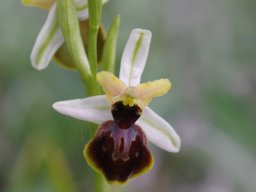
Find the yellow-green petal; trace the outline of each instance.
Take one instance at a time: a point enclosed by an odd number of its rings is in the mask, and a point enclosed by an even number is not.
[[[28,6],[37,7],[42,9],[49,10],[55,1],[56,0],[24,0],[20,1],[25,5]]]
[[[136,90],[136,94],[137,98],[141,100],[145,105],[148,105],[150,101],[151,101],[153,97],[157,97],[161,96],[165,94],[170,90],[171,86],[171,82],[167,79],[159,79],[161,80],[157,80],[144,83],[140,84],[135,88]]]
[[[97,74],[97,80],[100,85],[101,85],[109,100],[110,100],[115,96],[119,95],[124,91],[126,87],[124,83],[111,73],[106,71],[103,71]]]

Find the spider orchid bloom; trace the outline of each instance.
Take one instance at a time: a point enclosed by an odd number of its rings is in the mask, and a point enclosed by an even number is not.
[[[60,49],[64,42],[64,38],[60,28],[57,21],[57,5],[56,0],[21,0],[24,5],[36,7],[44,9],[49,10],[48,16],[41,30],[38,35],[30,56],[31,62],[33,67],[38,70],[41,70],[46,68],[54,55]],[[77,12],[77,16],[80,21],[84,21],[88,19],[88,5],[87,0],[75,0]],[[69,57],[65,55],[67,51],[63,48],[64,53],[61,55],[59,52],[56,59],[63,63],[62,60],[69,60]],[[68,67],[73,68],[69,63],[65,64],[70,61],[64,61],[64,65]],[[107,0],[103,0],[102,3],[108,2]],[[102,35],[100,31],[99,35]]]
[[[171,86],[169,79],[161,79],[140,84],[140,80],[146,61],[149,49],[151,38],[151,32],[146,30],[134,29],[129,38],[122,56],[119,79],[109,72],[104,71],[97,74],[97,81],[102,87],[106,95],[101,95],[80,99],[56,102],[52,105],[54,109],[63,114],[98,124],[100,124],[95,137],[85,146],[84,153],[86,160],[91,167],[98,172],[103,174],[110,183],[116,182],[121,183],[125,183],[128,179],[150,170],[153,164],[153,157],[147,146],[147,139],[159,147],[170,152],[178,152],[181,144],[179,137],[172,126],[154,112],[147,106],[153,98],[166,94]]]

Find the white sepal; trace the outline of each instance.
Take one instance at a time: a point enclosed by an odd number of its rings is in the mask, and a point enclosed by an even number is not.
[[[37,69],[41,70],[47,67],[53,56],[60,47],[64,42],[64,39],[60,28],[57,21],[56,3],[54,3],[51,8],[45,23],[42,28],[38,36],[37,37],[36,41],[32,50],[31,57],[30,55],[32,66]],[[76,1],[77,11],[77,15],[79,19],[80,20],[84,20],[88,19],[88,11],[87,0],[78,0]]]
[[[180,138],[170,124],[167,122],[148,107],[146,107],[143,112],[141,117],[140,118],[136,123],[138,125],[142,128],[146,135],[149,141],[161,148],[169,152],[177,152],[180,150],[181,142]]]
[[[148,54],[151,40],[151,32],[147,30],[138,29],[134,29],[131,33],[128,40],[123,53],[121,61],[121,65],[119,77],[127,86],[135,86],[139,84],[140,82],[141,76],[144,69]]]
[[[89,18],[88,5],[88,0],[77,0],[75,1],[76,3],[77,15],[80,21],[81,20],[85,20]],[[104,4],[109,1],[107,0],[102,0],[102,4]]]
[[[75,1],[76,3],[77,15],[79,19],[80,20],[84,20],[88,19],[89,15],[88,10],[88,1],[86,0],[77,0]]]
[[[97,95],[99,96],[94,96],[83,99],[79,99],[69,100],[57,102],[53,104],[53,108],[60,113],[82,120],[88,121],[93,123],[100,124],[108,120],[113,120],[113,118],[111,114],[111,108],[110,104],[107,99],[106,95]]]
[[[54,3],[50,10],[46,21],[37,38],[35,43],[30,57],[32,64],[33,67],[39,70],[41,70],[47,67],[50,61],[55,53],[62,44],[64,41],[62,34],[57,22],[56,7],[56,3]]]

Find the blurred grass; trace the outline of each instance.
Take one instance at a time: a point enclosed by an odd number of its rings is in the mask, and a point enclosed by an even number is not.
[[[109,27],[115,15],[121,13],[121,22],[117,50],[117,65],[119,65],[122,52],[130,31],[135,27],[146,28],[152,31],[153,37],[149,56],[143,77],[143,81],[167,77],[173,82],[173,88],[169,94],[152,102],[151,107],[169,121],[181,136],[183,143],[181,152],[177,154],[169,154],[150,146],[155,155],[156,164],[151,172],[130,182],[122,191],[171,191],[181,192],[185,191],[252,192],[256,187],[256,171],[254,166],[256,162],[255,140],[256,88],[256,27],[255,23],[256,11],[256,4],[254,0],[225,0],[221,1],[201,0],[192,0],[130,1],[120,1],[112,0],[103,8],[103,21],[106,27]],[[54,101],[84,97],[84,90],[78,75],[73,71],[65,70],[53,63],[45,70],[38,72],[31,67],[29,57],[35,39],[47,15],[45,11],[21,6],[20,1],[8,0],[1,0],[0,5],[0,158],[0,191],[70,191],[90,191],[93,184],[92,171],[87,165],[83,157],[82,151],[91,134],[87,123],[63,116],[52,110],[51,106]]]

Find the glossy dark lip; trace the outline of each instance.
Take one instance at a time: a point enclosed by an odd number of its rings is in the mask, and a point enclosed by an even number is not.
[[[123,129],[119,128],[115,121],[107,121],[102,124],[98,130],[94,139],[90,141],[86,149],[86,157],[88,162],[91,162],[91,166],[102,173],[106,178],[110,182],[115,182],[124,183],[130,178],[145,172],[151,168],[153,163],[153,157],[151,153],[147,147],[147,142],[145,134],[142,130],[138,125],[132,124],[129,129]]]

